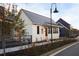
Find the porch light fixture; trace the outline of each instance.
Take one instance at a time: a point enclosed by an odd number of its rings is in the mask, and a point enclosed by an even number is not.
[[[55,2],[55,11],[54,9],[53,13],[58,13],[60,11],[57,10],[57,6]]]

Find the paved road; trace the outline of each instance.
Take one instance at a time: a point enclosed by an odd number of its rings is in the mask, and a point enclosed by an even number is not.
[[[66,49],[55,55],[56,56],[79,56],[79,43],[77,44],[76,44]],[[79,37],[76,38],[79,39]]]
[[[65,50],[64,50],[61,52],[55,55],[56,56],[79,56],[79,43],[75,45],[74,45],[69,48],[68,48]]]

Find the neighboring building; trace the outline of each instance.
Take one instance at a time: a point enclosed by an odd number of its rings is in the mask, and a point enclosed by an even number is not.
[[[26,34],[24,35],[32,35],[32,42],[34,42],[44,40],[50,40],[51,39],[51,35],[50,22],[50,18],[37,14],[23,9],[21,9],[20,12],[20,19],[24,20],[25,27],[26,31],[25,30]],[[54,39],[58,39],[59,37],[59,27],[53,20],[52,24],[52,28],[53,36],[52,34],[53,38]]]
[[[60,27],[60,37],[69,37],[70,33],[71,25],[62,19],[60,18],[56,23],[61,26],[63,27]]]

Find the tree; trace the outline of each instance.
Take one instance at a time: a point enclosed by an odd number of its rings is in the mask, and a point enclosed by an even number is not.
[[[14,19],[12,19],[13,20],[12,23],[10,23],[10,20],[8,24],[6,23],[6,27],[9,27],[9,28],[7,28],[6,30],[11,33],[13,33],[13,32],[11,32],[12,29],[14,29],[16,34],[17,33],[16,36],[18,36],[20,38],[21,36],[24,35],[25,32],[24,27],[26,27],[24,26],[24,21],[22,19],[20,19],[20,12],[19,13],[15,11],[17,11],[17,8],[16,5],[13,4],[12,6],[12,12],[10,11],[10,6],[12,5],[10,3],[7,10],[5,10],[5,15],[6,17],[10,17],[11,16],[11,18],[13,18],[14,17]],[[18,13],[17,15],[16,13]],[[16,12],[16,13],[15,13]],[[16,15],[15,14],[16,14]],[[9,31],[10,30],[10,31]]]
[[[20,13],[17,13],[19,14],[15,16],[14,24],[14,28],[16,33],[16,37],[17,35],[18,39],[21,39],[21,35],[22,37],[25,33],[25,28],[24,30],[25,27],[24,22],[21,18],[20,20]]]
[[[10,36],[11,35],[12,25],[11,23],[4,21],[0,23],[2,23],[1,27],[2,26],[1,30],[2,28],[2,31],[3,36]]]
[[[11,20],[6,18],[10,16],[9,15],[12,13],[4,8],[6,7],[0,6],[0,25],[1,29],[0,27],[1,35],[3,36],[10,35],[10,34],[12,27],[12,23],[11,22],[13,21],[9,21]]]
[[[8,21],[8,19],[5,18],[9,16],[5,14],[6,13],[5,7],[2,6],[0,6],[0,31],[1,31],[1,34],[0,37],[1,37],[2,47],[4,49],[4,55],[5,55],[5,47],[6,47],[6,41],[5,40],[8,39],[5,37],[10,36],[10,33],[11,33],[11,28],[12,26],[11,25],[12,25],[11,22]],[[7,14],[8,14],[8,13]],[[8,38],[9,39],[9,38]]]

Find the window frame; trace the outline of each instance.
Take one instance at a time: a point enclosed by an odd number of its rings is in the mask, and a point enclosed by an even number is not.
[[[53,33],[58,33],[58,28],[56,27],[53,28]]]
[[[51,34],[51,27],[48,27],[48,34]]]

